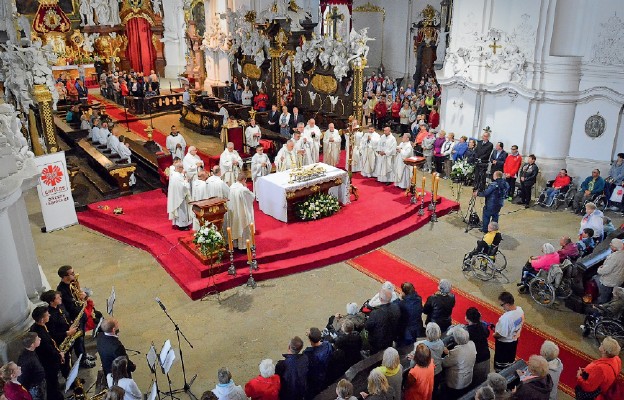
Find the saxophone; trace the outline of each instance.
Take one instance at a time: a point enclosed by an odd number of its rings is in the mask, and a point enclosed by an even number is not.
[[[79,329],[73,335],[66,337],[63,341],[59,346],[59,350],[61,353],[65,353],[70,350],[76,340],[83,335],[83,331]],[[84,302],[81,310],[70,326],[70,329],[77,328],[84,314],[86,306],[86,302]]]
[[[82,290],[80,286],[80,284],[78,280],[79,274],[76,274],[74,279],[69,285],[71,291],[74,298],[74,301],[77,305],[82,306],[87,302],[81,299]]]

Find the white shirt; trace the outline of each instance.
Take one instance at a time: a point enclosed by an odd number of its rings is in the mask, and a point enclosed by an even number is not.
[[[247,91],[243,90],[241,94],[241,101],[242,105],[249,106],[253,105],[252,104],[253,98],[253,93],[251,90]]]
[[[250,148],[254,148],[258,146],[260,137],[255,135],[260,135],[261,131],[260,132],[260,128],[258,125],[252,126],[251,125],[246,128],[245,133],[246,139],[246,143]]]
[[[521,307],[517,306],[515,310],[506,311],[499,319],[496,325],[495,332],[502,336],[499,339],[499,341],[509,343],[518,340],[524,321],[524,312]]]
[[[117,381],[117,386],[121,387],[125,392],[123,400],[142,400],[142,394],[140,390],[135,382],[132,378],[122,378]],[[112,374],[108,373],[106,377],[108,386],[109,388],[113,386],[113,381]]]

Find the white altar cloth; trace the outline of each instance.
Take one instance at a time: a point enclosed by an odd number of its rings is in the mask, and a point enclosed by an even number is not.
[[[325,176],[304,182],[297,182],[289,183],[290,179],[289,170],[279,172],[258,178],[256,182],[256,193],[260,210],[266,214],[271,216],[283,222],[288,222],[287,211],[287,203],[286,194],[297,190],[339,178],[342,178],[342,184],[329,189],[329,194],[337,198],[341,204],[348,204],[349,200],[348,185],[349,185],[347,172],[341,169],[322,163],[316,163],[325,168],[326,172]]]

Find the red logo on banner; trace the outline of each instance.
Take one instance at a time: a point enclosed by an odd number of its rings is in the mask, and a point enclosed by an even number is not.
[[[63,173],[59,167],[55,165],[47,165],[42,171],[41,176],[41,180],[48,186],[55,186],[62,181]]]

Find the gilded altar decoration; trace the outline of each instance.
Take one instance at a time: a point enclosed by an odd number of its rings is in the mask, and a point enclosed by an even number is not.
[[[247,76],[252,79],[260,79],[261,75],[261,70],[255,64],[247,63],[243,65],[243,73]]]
[[[319,92],[327,94],[332,94],[336,92],[337,88],[337,81],[332,76],[322,75],[317,74],[312,77],[311,83],[314,89],[315,89]]]
[[[384,8],[377,6],[373,5],[369,2],[361,6],[355,7],[353,8],[353,12],[365,12],[378,13],[382,13],[383,17],[383,21],[385,21],[386,13]]]
[[[289,172],[290,183],[299,182],[305,182],[319,178],[325,176],[327,172],[323,166],[316,164],[310,166],[306,166],[298,168],[291,169]],[[317,189],[312,191],[318,191],[318,185]]]
[[[64,33],[69,31],[71,27],[71,22],[58,4],[58,0],[40,0],[38,9],[33,19],[33,27],[34,31],[43,34],[50,32],[57,32]]]

